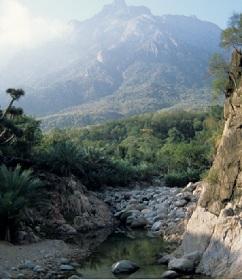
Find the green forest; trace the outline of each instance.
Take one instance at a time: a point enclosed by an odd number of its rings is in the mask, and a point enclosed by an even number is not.
[[[184,111],[172,112],[151,113],[133,117],[119,121],[115,121],[102,125],[79,129],[54,130],[44,134],[40,129],[40,122],[26,116],[20,108],[16,108],[11,105],[2,115],[2,121],[5,126],[9,125],[6,134],[2,133],[1,156],[10,159],[10,162],[15,160],[25,165],[29,165],[33,168],[47,170],[62,176],[68,176],[72,174],[80,178],[87,187],[98,188],[106,185],[123,186],[135,181],[149,181],[156,177],[164,178],[165,182],[168,186],[182,186],[191,181],[199,180],[211,165],[223,124],[222,117],[222,108],[218,106],[211,107],[208,112],[188,112]]]

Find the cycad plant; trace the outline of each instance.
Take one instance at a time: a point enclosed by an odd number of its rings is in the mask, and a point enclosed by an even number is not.
[[[14,169],[9,169],[3,164],[0,168],[0,218],[1,230],[0,232],[3,238],[8,241],[11,241],[12,231],[15,227],[18,221],[19,215],[24,208],[30,204],[31,198],[34,194],[37,188],[43,185],[40,180],[36,178],[34,178],[31,170],[22,170],[20,166],[18,166]]]

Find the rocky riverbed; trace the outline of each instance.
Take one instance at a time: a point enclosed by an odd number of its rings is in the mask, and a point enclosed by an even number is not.
[[[188,220],[191,216],[196,206],[201,190],[199,183],[194,184],[190,183],[184,188],[170,188],[163,186],[137,187],[134,189],[125,189],[109,188],[103,193],[99,195],[110,208],[113,214],[120,223],[126,227],[133,229],[142,228],[146,228],[151,236],[163,236],[164,239],[180,241]]]
[[[123,234],[131,238],[129,245],[132,240],[132,233],[139,229],[145,230],[148,237],[162,237],[163,240],[181,241],[186,224],[196,206],[201,190],[199,183],[194,184],[190,183],[184,188],[168,188],[159,183],[159,185],[147,186],[137,186],[128,189],[122,188],[106,188],[104,192],[95,194],[95,201],[104,201],[107,206],[101,209],[110,209],[113,227],[108,223],[106,228],[86,231],[88,233],[78,232],[70,236],[70,240],[65,236],[65,241],[61,240],[49,240],[43,239],[33,244],[15,246],[5,243],[0,243],[0,278],[64,278],[68,277],[77,278],[82,278],[81,268],[84,259],[88,257],[109,235],[113,231]],[[167,265],[172,258],[160,255],[157,264]],[[97,216],[103,214],[95,212]],[[162,276],[157,274],[158,277]]]

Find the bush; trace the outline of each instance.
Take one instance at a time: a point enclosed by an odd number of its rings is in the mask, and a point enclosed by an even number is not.
[[[76,145],[69,141],[64,141],[60,140],[62,141],[52,143],[43,150],[38,153],[36,159],[40,165],[50,171],[63,176],[68,176],[72,174],[83,174],[82,165],[81,165],[83,157],[84,157],[81,151],[77,147]]]
[[[18,215],[20,214],[21,210],[27,206],[30,202],[32,197],[35,193],[36,189],[42,186],[41,181],[33,177],[31,170],[22,170],[20,166],[17,166],[14,170],[8,169],[4,164],[0,168],[0,221],[2,238],[6,240],[11,241],[11,235],[12,231],[16,225]]]
[[[135,167],[136,175],[138,181],[142,180],[145,181],[152,181],[152,178],[155,176],[159,175],[158,168],[152,164],[145,163],[141,163],[141,164]]]
[[[85,154],[83,164],[84,175],[83,182],[87,187],[92,188],[97,188],[104,185],[115,186],[119,185],[123,186],[129,183],[134,178],[135,174],[134,169],[131,164],[126,161],[122,160],[113,160],[107,157],[97,150],[93,149],[89,149],[88,151],[85,151]]]
[[[200,171],[196,170],[193,171],[181,173],[171,173],[167,175],[164,177],[165,183],[167,187],[183,187],[190,182],[195,182],[199,180],[200,178]]]

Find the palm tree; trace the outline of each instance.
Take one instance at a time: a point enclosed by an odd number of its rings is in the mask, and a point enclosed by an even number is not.
[[[18,166],[13,170],[8,168],[3,164],[0,168],[0,217],[1,229],[3,227],[4,239],[11,242],[11,231],[16,225],[17,219],[21,211],[27,206],[28,206],[31,200],[31,196],[33,196],[36,189],[42,186],[41,180],[33,177],[31,170],[22,170],[20,166]]]
[[[7,144],[13,141],[15,137],[17,137],[21,136],[21,130],[17,127],[14,124],[13,119],[17,116],[19,116],[23,114],[23,110],[21,108],[17,108],[13,106],[14,102],[19,100],[26,93],[21,89],[13,89],[11,88],[6,90],[6,93],[10,95],[11,99],[9,104],[5,110],[0,110],[0,145]]]

